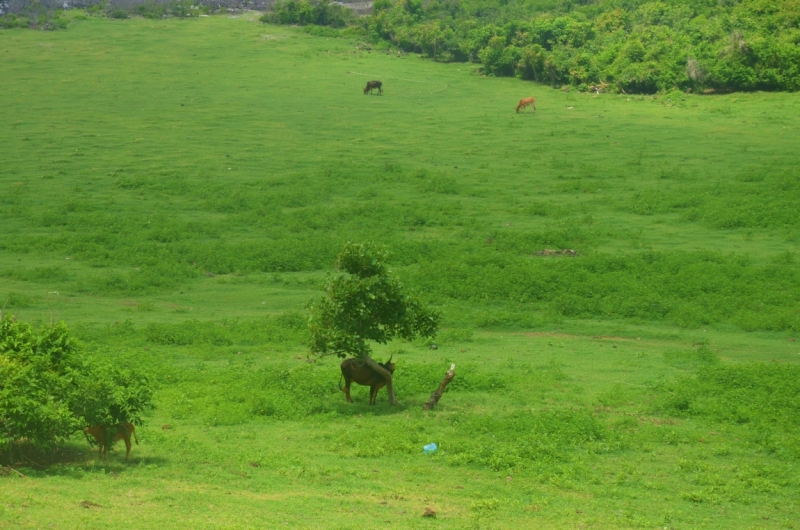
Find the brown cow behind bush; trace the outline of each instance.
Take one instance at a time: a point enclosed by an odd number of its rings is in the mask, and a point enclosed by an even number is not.
[[[105,429],[100,425],[84,428],[84,434],[89,442],[89,434],[94,438],[98,446],[99,457],[107,456],[108,448],[117,441],[123,439],[126,445],[126,460],[128,459],[131,448],[131,443],[130,438],[132,434],[137,445],[140,444],[136,435],[134,425],[130,423],[121,424]],[[107,433],[111,438],[110,443],[106,438]]]

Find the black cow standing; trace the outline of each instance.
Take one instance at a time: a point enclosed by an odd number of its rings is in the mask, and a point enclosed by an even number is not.
[[[382,95],[382,82],[377,80],[369,81],[364,89],[364,94],[370,93],[371,95],[372,90],[377,88],[379,95]]]
[[[340,390],[344,391],[347,402],[353,402],[350,393],[350,387],[352,382],[365,386],[370,386],[370,397],[369,401],[370,405],[374,405],[376,401],[376,397],[379,390],[386,385],[386,380],[363,360],[354,358],[349,358],[341,363],[342,376],[346,382],[343,389],[340,382]],[[378,363],[392,374],[395,369],[395,364],[391,362],[391,357],[386,363]]]

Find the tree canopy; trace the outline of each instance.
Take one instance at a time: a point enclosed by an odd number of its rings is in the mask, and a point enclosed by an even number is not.
[[[309,326],[311,331],[310,346],[311,352],[318,355],[335,354],[341,357],[351,355],[361,358],[368,358],[371,353],[370,342],[385,344],[397,337],[410,340],[416,337],[433,337],[437,333],[440,316],[438,312],[424,304],[414,293],[407,292],[398,278],[390,273],[386,263],[390,254],[385,247],[371,243],[361,244],[347,243],[339,254],[335,266],[338,274],[329,276],[325,286],[325,294],[310,306]]]

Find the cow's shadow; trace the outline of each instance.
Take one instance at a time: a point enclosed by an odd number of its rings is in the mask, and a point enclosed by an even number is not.
[[[130,467],[145,464],[155,464],[159,466],[166,464],[169,460],[161,456],[151,456],[141,457],[132,452],[129,459],[125,460],[125,449],[123,444],[122,450],[111,450],[105,458],[99,458],[97,448],[74,440],[69,440],[53,451],[46,452],[39,450],[28,444],[15,443],[13,448],[0,462],[0,473],[7,474],[15,474],[15,471],[29,477],[60,476],[73,476],[77,478],[84,477],[88,473],[98,472],[116,474],[124,473]]]
[[[383,393],[383,399],[379,396],[377,403],[374,406],[369,404],[368,388],[367,391],[363,396],[359,395],[353,395],[353,403],[347,402],[342,394],[341,400],[332,404],[332,408],[340,415],[345,416],[357,416],[361,415],[378,416],[392,416],[410,409],[421,407],[422,403],[417,400],[403,400],[397,399],[401,402],[396,406],[389,405],[387,396]]]

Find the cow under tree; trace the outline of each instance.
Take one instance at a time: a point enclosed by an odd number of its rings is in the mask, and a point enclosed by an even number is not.
[[[373,89],[377,89],[379,95],[382,95],[382,82],[377,80],[369,81],[364,89],[364,94],[370,93],[371,94]]]
[[[394,393],[392,370],[372,359],[369,341],[384,344],[398,337],[408,340],[418,337],[433,338],[438,330],[439,318],[438,312],[424,304],[413,294],[405,292],[398,278],[390,273],[386,264],[389,254],[385,247],[371,243],[359,244],[347,243],[338,255],[335,267],[339,274],[329,276],[325,286],[325,294],[311,305],[309,323],[310,337],[309,344],[311,353],[321,356],[333,354],[343,358],[352,355],[363,368],[370,368],[374,373],[370,376],[382,378],[387,388],[390,405],[398,404]]]
[[[370,386],[369,404],[374,405],[379,390],[388,384],[386,380],[362,360],[357,358],[348,358],[341,363],[342,378],[344,379],[345,383],[344,387],[341,386],[341,378],[339,387],[345,394],[347,402],[353,402],[350,393],[350,387],[352,382],[365,386]],[[391,362],[393,355],[389,359],[386,363],[377,363],[393,375],[395,368],[395,364]]]
[[[86,428],[82,431],[91,445],[90,434],[94,439],[98,446],[98,454],[99,458],[107,457],[107,453],[110,446],[117,441],[124,440],[126,447],[126,461],[128,458],[132,447],[130,439],[132,434],[137,445],[139,444],[134,425],[130,423],[125,423],[107,427],[97,425]]]

